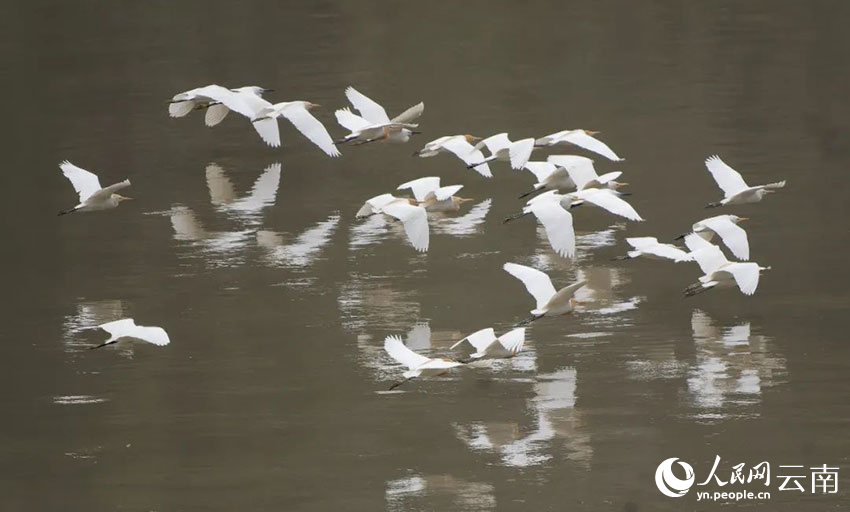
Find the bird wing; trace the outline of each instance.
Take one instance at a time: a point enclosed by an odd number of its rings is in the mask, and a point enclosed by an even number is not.
[[[580,130],[575,130],[562,136],[561,139],[572,144],[601,155],[613,161],[619,161],[624,160],[617,155],[604,143]]]
[[[294,103],[283,108],[281,114],[287,119],[306,137],[328,155],[332,157],[337,157],[341,155],[329,133],[322,123],[309,113],[302,103]]]
[[[644,221],[630,204],[613,193],[606,189],[588,189],[576,192],[570,195],[577,198],[585,200],[610,212],[633,221]]]
[[[206,168],[205,172],[207,184],[210,196],[210,200],[213,205],[217,206],[232,203],[236,198],[236,194],[232,183],[227,176],[222,168],[218,165],[214,163],[210,163]]]
[[[60,164],[60,168],[66,178],[70,180],[75,190],[79,195],[80,202],[83,202],[96,192],[102,188],[97,175],[76,166],[66,160]]]
[[[707,241],[698,235],[693,233],[685,236],[685,244],[690,249],[692,258],[697,262],[704,274],[708,275],[723,266],[729,263],[719,247]]]
[[[579,191],[589,182],[593,180],[597,180],[599,177],[595,170],[592,159],[571,155],[551,155],[546,160],[550,162],[565,168],[570,177],[575,184]]]
[[[378,124],[391,123],[383,107],[374,101],[350,86],[345,91],[346,96],[355,109],[359,111],[361,116],[373,124]]]
[[[205,118],[205,124],[209,127],[213,127],[220,123],[228,114],[231,111],[228,107],[222,104],[214,104],[216,105],[211,105],[206,109]]]
[[[255,182],[249,195],[237,201],[233,206],[236,209],[251,212],[255,212],[266,206],[272,205],[275,202],[280,180],[281,170],[281,163],[275,163],[268,166]]]
[[[355,114],[349,109],[346,107],[335,111],[335,117],[340,125],[352,132],[357,132],[372,125],[369,121]]]
[[[404,345],[400,337],[396,336],[389,336],[385,338],[384,348],[388,355],[397,362],[406,366],[412,370],[430,361],[428,357],[423,356],[411,350]]]
[[[701,223],[719,235],[725,244],[738,259],[745,260],[749,260],[749,247],[747,234],[745,230],[730,220],[729,217],[724,215],[710,218],[702,220]]]
[[[749,188],[739,172],[735,170],[722,161],[719,156],[713,155],[706,159],[705,164],[707,168],[712,175],[717,184],[723,191],[726,197],[731,196],[745,189]]]
[[[159,327],[136,326],[132,333],[131,337],[137,339],[159,346],[164,346],[169,344],[170,342],[168,335],[164,329]]]
[[[272,147],[279,147],[281,144],[278,123],[276,118],[265,118],[252,123],[255,130],[268,145]]]
[[[573,258],[575,251],[575,238],[572,215],[555,201],[538,201],[533,203],[528,207],[538,220],[544,227],[550,244],[557,254],[563,257]]]
[[[430,359],[425,363],[421,365],[416,368],[417,370],[436,369],[447,369],[462,366],[465,364],[457,361],[454,361],[442,359]]]
[[[409,123],[414,120],[421,116],[424,111],[424,104],[425,103],[421,102],[409,108],[391,120],[391,122],[396,123]]]
[[[625,239],[627,243],[636,249],[641,250],[658,244],[657,237],[631,237]]]
[[[480,150],[482,147],[486,147],[492,155],[501,150],[509,147],[511,143],[507,133],[500,133],[484,139],[477,144],[476,144],[475,148]]]
[[[399,220],[403,223],[405,231],[411,243],[417,251],[423,252],[427,251],[429,244],[429,229],[426,210],[420,206],[414,206],[405,202],[398,201],[388,204],[383,208],[383,212]]]
[[[527,290],[535,299],[537,303],[537,308],[543,308],[548,302],[557,292],[551,282],[550,278],[545,273],[533,268],[513,263],[506,263],[503,267],[508,273],[523,282]]]
[[[512,330],[504,334],[497,339],[506,350],[515,353],[519,352],[523,347],[525,339],[525,327],[521,327]]]
[[[424,201],[429,193],[437,190],[440,186],[440,177],[424,177],[404,183],[398,186],[397,190],[411,189],[417,201]]]
[[[596,181],[601,185],[606,184],[616,179],[623,174],[621,171],[613,171],[615,172],[610,172],[602,175],[598,177]]]
[[[530,171],[536,178],[539,183],[552,174],[558,168],[555,164],[550,162],[536,161],[529,161],[524,165],[524,169]]]
[[[111,335],[109,341],[116,340],[120,338],[130,336],[136,328],[136,326],[133,319],[128,318],[105,323],[97,326]]]
[[[756,263],[745,263],[735,262],[725,266],[722,271],[732,274],[741,292],[747,295],[753,295],[757,289],[760,273],[759,265]]]
[[[129,180],[125,180],[103,188],[97,191],[90,195],[88,199],[93,200],[98,200],[107,198],[117,191],[130,186],[131,184]]]
[[[476,350],[480,351],[488,346],[497,339],[493,328],[489,327],[475,332],[463,338],[450,347],[450,351],[454,349],[465,341],[468,341]]]
[[[534,148],[535,138],[527,138],[510,144],[509,151],[510,162],[513,169],[518,170],[523,168],[523,167],[528,161]]]
[[[441,143],[441,147],[442,147],[451,152],[467,164],[471,164],[481,162],[484,158],[483,153],[476,147],[471,144],[463,137],[455,137]],[[480,167],[487,167],[487,171],[489,172],[489,168],[485,164]]]
[[[463,188],[463,185],[453,185],[449,186],[441,187],[433,191],[433,193],[437,200],[441,201],[449,199],[457,193]]]

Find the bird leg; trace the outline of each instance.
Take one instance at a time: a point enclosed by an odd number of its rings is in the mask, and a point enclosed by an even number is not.
[[[522,194],[523,195],[518,196],[518,199],[522,199],[539,191],[543,189],[534,189],[530,191]]]
[[[60,216],[72,213],[77,211],[79,209],[76,207],[70,209],[61,211],[58,214],[58,216]]]
[[[517,324],[517,326],[526,326],[539,319],[543,317],[545,315],[532,315]]]
[[[711,288],[703,287],[702,283],[695,283],[686,288],[684,292],[685,297],[690,297],[702,293],[706,291]]]
[[[503,220],[503,224],[516,220],[525,216],[529,214],[530,213],[520,213],[508,217]]]
[[[722,203],[720,202],[711,202],[706,205],[705,208],[713,208],[722,206]]]
[[[411,378],[406,378],[400,381],[393,384],[387,391],[391,391],[405,383],[411,380],[416,377],[409,377]]]
[[[617,256],[611,259],[611,261],[618,261],[631,259],[631,257],[627,255],[620,255],[622,256]]]
[[[90,351],[91,350],[92,350],[104,347],[112,344],[116,342],[114,341],[108,341],[97,345],[88,347]]]

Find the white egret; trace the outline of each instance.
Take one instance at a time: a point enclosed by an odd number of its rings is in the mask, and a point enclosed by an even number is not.
[[[510,358],[515,356],[522,350],[525,339],[525,327],[518,327],[496,338],[494,328],[485,328],[469,335],[455,343],[450,349],[451,351],[466,341],[477,350],[468,356],[473,360],[488,359],[497,359]]]
[[[570,258],[574,257],[576,245],[572,214],[567,209],[572,204],[567,200],[566,205],[559,200],[556,191],[550,191],[529,201],[520,215],[505,219],[505,223],[522,215],[533,214],[543,226],[552,249],[561,256]]]
[[[497,160],[506,161],[510,162],[512,168],[517,170],[522,168],[528,161],[534,148],[534,138],[523,139],[515,142],[510,141],[507,133],[500,133],[484,139],[474,146],[479,150],[485,146],[491,154],[487,157],[477,162],[472,162],[467,165],[467,168],[476,168],[490,161]]]
[[[601,155],[613,161],[620,161],[624,160],[617,155],[604,143],[592,136],[601,132],[579,129],[573,130],[566,130],[554,133],[540,138],[535,141],[535,146],[540,147],[553,146],[559,144],[571,144]]]
[[[110,338],[99,345],[90,347],[92,350],[116,343],[122,340],[138,340],[153,344],[157,346],[164,346],[169,344],[170,340],[165,330],[160,327],[155,327],[139,326],[135,324],[133,319],[128,318],[110,322],[99,325],[98,328],[104,330],[110,334]]]
[[[356,217],[361,218],[380,213],[388,215],[402,222],[409,240],[415,249],[420,252],[427,252],[429,244],[429,229],[426,210],[422,205],[417,205],[415,200],[395,197],[390,194],[384,194],[368,199],[362,208],[357,212]]]
[[[397,188],[399,190],[411,189],[417,202],[429,212],[446,211],[455,211],[459,210],[462,203],[472,201],[472,199],[459,197],[454,195],[464,187],[461,185],[456,185],[440,187],[440,177],[424,177],[404,183]]]
[[[536,301],[536,308],[531,311],[531,316],[519,324],[526,325],[545,316],[556,316],[569,314],[574,310],[575,306],[583,303],[573,297],[576,291],[585,285],[586,281],[582,280],[562,288],[556,291],[548,275],[543,272],[533,268],[513,263],[506,263],[503,267],[505,271],[520,280]]]
[[[757,289],[761,270],[770,270],[770,267],[761,267],[756,263],[729,262],[719,247],[707,241],[697,234],[692,234],[685,236],[685,243],[691,251],[692,257],[699,265],[704,274],[698,282],[686,288],[684,292],[686,296],[692,296],[706,291],[713,288],[728,288],[737,285],[741,292],[747,295],[753,295]]]
[[[216,85],[210,85],[181,93],[174,96],[169,106],[169,111],[172,117],[181,117],[198,108],[208,108],[205,120],[208,126],[214,126],[222,120],[231,109],[253,121],[262,110],[272,107],[271,103],[262,98],[262,94],[270,90],[255,86],[248,86],[235,89],[229,89]],[[276,119],[269,118],[251,124],[264,141],[272,147],[280,147],[280,138],[278,125]]]
[[[623,173],[618,171],[606,173],[601,176],[597,174],[593,165],[593,160],[588,158],[574,155],[552,155],[547,158],[547,161],[565,169],[567,173],[579,191],[593,188],[608,189],[616,191],[621,187],[629,184],[615,181]],[[619,192],[618,191],[616,195],[627,195]]]
[[[701,220],[692,225],[692,232],[697,234],[706,240],[711,241],[715,234],[719,235],[723,242],[739,260],[749,260],[749,248],[747,232],[737,224],[750,219],[745,217],[741,217],[734,215],[721,215]],[[684,234],[676,239],[683,239],[688,234]]]
[[[609,189],[595,189],[591,188],[566,194],[560,194],[554,190],[549,191],[530,199],[521,213],[505,218],[505,223],[534,212],[529,208],[532,204],[547,201],[559,202],[561,207],[566,210],[581,205],[586,202],[633,221],[644,221],[629,203],[619,197],[616,192]]]
[[[353,106],[361,115],[356,115],[347,108],[336,110],[335,115],[340,125],[348,129],[351,133],[336,143],[346,143],[352,141],[358,141],[354,144],[363,144],[382,140],[395,143],[404,143],[408,141],[411,135],[421,133],[413,130],[419,125],[410,123],[422,115],[424,111],[424,103],[416,104],[391,120],[382,106],[350,86],[345,91],[346,96]]]
[[[252,121],[254,124],[266,122],[281,117],[286,118],[306,137],[328,155],[332,157],[337,157],[341,155],[328,131],[320,121],[310,114],[309,110],[321,106],[315,103],[300,101],[283,102],[275,104],[260,110]]]
[[[693,259],[690,253],[674,245],[659,243],[656,237],[634,237],[630,238],[626,238],[626,242],[634,248],[634,250],[628,251],[627,255],[614,258],[615,260],[632,259],[640,257],[659,260],[671,260],[675,262],[692,261]]]
[[[565,168],[548,161],[530,161],[525,164],[523,168],[531,172],[537,179],[537,183],[535,183],[532,190],[519,196],[520,200],[539,191],[553,190],[563,193],[576,188],[576,185]]]
[[[420,150],[413,153],[413,156],[418,156],[422,158],[431,157],[441,153],[448,152],[453,154],[459,158],[468,165],[483,161],[485,157],[479,148],[472,145],[481,141],[482,138],[466,134],[462,135],[444,136],[429,142]],[[474,169],[482,175],[489,178],[492,174],[487,163],[475,165]]]
[[[721,201],[709,203],[706,207],[716,207],[720,206],[753,203],[761,201],[766,194],[771,193],[785,186],[785,180],[764,185],[752,186],[747,185],[740,173],[735,170],[722,161],[719,156],[715,155],[706,159],[705,164],[719,187],[724,193],[724,197]]]
[[[79,196],[79,204],[68,210],[60,211],[59,215],[67,214],[78,211],[85,212],[116,208],[120,202],[132,199],[116,193],[117,191],[130,186],[130,180],[125,180],[102,189],[97,175],[76,166],[66,160],[60,164],[60,168],[65,176],[71,183]]]
[[[464,363],[443,358],[429,358],[421,355],[411,350],[405,346],[400,337],[396,336],[388,336],[385,340],[384,345],[384,349],[390,357],[399,363],[407,366],[408,370],[403,373],[404,380],[398,382],[392,385],[388,390],[392,390],[404,383],[415,378],[422,376],[429,377],[442,375],[447,373],[453,368],[464,366]]]

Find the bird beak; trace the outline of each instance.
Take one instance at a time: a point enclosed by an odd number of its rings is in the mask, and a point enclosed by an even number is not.
[[[472,201],[475,199],[471,198],[466,198],[458,197],[458,199],[461,203],[466,202]]]
[[[311,107],[313,108],[322,107],[322,105],[314,103],[311,103]]]
[[[618,188],[629,185],[629,183],[623,182],[618,182],[617,187]]]
[[[739,222],[743,221],[747,221],[751,219],[744,217],[743,217],[739,217]]]
[[[276,90],[274,89],[265,88],[261,91],[264,93],[270,92],[274,92]]]
[[[131,200],[134,198],[118,195],[117,195],[120,200]]]
[[[580,305],[584,305],[588,302],[584,301],[578,300],[577,299],[573,299],[575,303],[576,304]]]
[[[601,133],[600,131],[588,130],[584,130],[587,135],[593,136]]]

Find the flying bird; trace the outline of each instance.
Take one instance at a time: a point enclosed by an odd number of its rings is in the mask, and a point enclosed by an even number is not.
[[[693,259],[690,253],[674,245],[659,243],[656,237],[634,237],[630,238],[626,238],[626,242],[633,247],[633,250],[628,251],[626,255],[613,258],[617,260],[632,259],[640,257],[659,260],[671,260],[675,262],[692,261]]]
[[[508,161],[513,169],[517,170],[522,169],[529,159],[534,148],[534,138],[523,139],[515,142],[510,141],[507,133],[500,133],[484,139],[476,144],[475,148],[479,150],[485,146],[491,155],[477,162],[472,162],[467,165],[467,168],[476,169],[483,164],[495,160]]]
[[[417,204],[415,200],[395,197],[390,194],[382,194],[368,200],[356,214],[356,218],[362,218],[381,213],[394,218],[402,222],[409,240],[415,249],[420,252],[427,252],[429,244],[429,229],[426,208]]]
[[[724,193],[724,199],[717,202],[708,203],[705,207],[715,207],[760,202],[765,195],[785,186],[785,180],[778,182],[752,187],[746,184],[740,173],[729,166],[721,160],[719,156],[714,155],[706,159],[705,164],[718,186]]]
[[[404,380],[398,382],[392,385],[388,390],[392,390],[408,381],[421,376],[427,377],[443,375],[447,373],[453,368],[465,365],[463,363],[443,358],[429,358],[421,355],[411,350],[404,345],[400,337],[396,336],[388,336],[385,340],[384,345],[384,349],[391,358],[409,369],[403,373]]]
[[[770,267],[763,267],[753,262],[729,262],[719,247],[692,233],[685,237],[685,243],[691,251],[692,258],[697,262],[704,274],[697,283],[690,285],[684,292],[685,296],[692,296],[714,288],[728,288],[737,285],[741,292],[747,295],[753,295],[757,289],[761,270],[770,270]]]
[[[309,110],[321,106],[307,101],[292,101],[278,103],[260,110],[252,121],[254,124],[273,120],[279,117],[283,117],[290,121],[301,133],[328,155],[332,157],[337,157],[341,155],[332,138],[323,124],[310,114]]]
[[[525,327],[518,327],[496,338],[493,328],[485,328],[469,335],[455,343],[449,350],[453,350],[464,342],[468,342],[476,350],[468,357],[472,360],[510,358],[515,356],[522,350],[525,339]]]
[[[404,183],[397,188],[399,190],[411,189],[418,204],[424,207],[428,212],[447,211],[455,211],[459,210],[462,203],[472,201],[472,199],[459,197],[455,195],[464,187],[461,185],[456,185],[440,187],[440,177],[424,177]]]
[[[422,133],[414,130],[419,125],[411,123],[424,112],[424,103],[416,104],[391,120],[382,106],[350,86],[344,91],[347,98],[360,115],[354,114],[348,107],[336,110],[335,115],[339,124],[349,130],[351,133],[336,143],[342,144],[354,141],[356,145],[379,141],[384,141],[396,143],[406,143],[412,135]]]
[[[604,189],[615,191],[624,186],[629,184],[615,181],[623,173],[618,171],[606,173],[601,176],[597,174],[593,165],[593,160],[588,158],[574,155],[552,155],[547,158],[547,161],[565,169],[570,178],[578,191],[595,188]],[[617,192],[617,195],[626,195],[621,193]]]
[[[586,281],[582,280],[562,288],[556,291],[548,275],[543,272],[533,268],[513,263],[506,263],[503,267],[505,271],[521,281],[525,286],[527,290],[534,298],[536,302],[536,308],[531,311],[531,316],[519,324],[526,325],[545,316],[556,316],[569,314],[574,310],[575,306],[583,303],[574,298],[574,293],[585,285]]]
[[[60,164],[60,168],[65,176],[71,183],[79,196],[79,204],[70,209],[60,211],[59,216],[75,212],[86,212],[116,208],[120,202],[132,199],[116,193],[117,191],[130,186],[130,180],[125,180],[102,189],[97,175],[76,166],[66,160]]]
[[[160,327],[155,327],[139,326],[135,324],[133,319],[128,318],[110,322],[99,325],[98,327],[110,334],[110,338],[98,345],[90,347],[92,350],[116,343],[123,340],[138,340],[153,344],[157,346],[164,346],[169,344],[170,340],[165,330]]]
[[[576,185],[565,168],[548,161],[530,161],[525,164],[523,168],[531,172],[537,180],[532,190],[524,193],[517,198],[521,199],[538,192],[553,190],[561,193],[565,193],[570,190],[576,189]]]
[[[447,152],[455,155],[468,165],[478,162],[482,162],[485,158],[480,149],[472,145],[481,141],[482,138],[466,134],[462,135],[444,136],[429,142],[420,150],[413,153],[413,156],[417,156],[422,158],[431,157]],[[486,177],[492,177],[492,174],[487,163],[475,165],[473,169]]]
[[[601,132],[579,129],[573,130],[566,130],[554,133],[540,138],[535,141],[535,146],[540,147],[553,146],[559,144],[571,144],[601,155],[613,161],[622,161],[623,159],[618,156],[603,142],[593,137]]]
[[[719,235],[724,244],[729,248],[735,257],[741,260],[749,260],[749,248],[747,232],[737,224],[750,219],[745,217],[741,217],[734,215],[721,215],[701,220],[692,225],[692,232],[697,234],[706,240],[711,241],[715,234]],[[683,234],[676,239],[684,239],[688,234]]]
[[[252,121],[256,119],[259,113],[265,109],[272,107],[271,103],[262,98],[262,94],[271,90],[256,86],[247,86],[234,89],[230,89],[217,85],[210,85],[177,94],[172,99],[169,105],[169,112],[172,117],[182,117],[194,110],[206,108],[205,123],[210,127],[219,124],[231,110],[240,114]],[[260,136],[269,146],[276,147],[280,146],[280,138],[278,125],[276,119],[270,118],[251,123]]]
[[[562,257],[573,258],[576,245],[572,214],[568,210],[572,204],[568,197],[560,195],[554,191],[550,191],[529,200],[521,213],[505,219],[505,223],[532,213],[543,226],[552,249]]]

